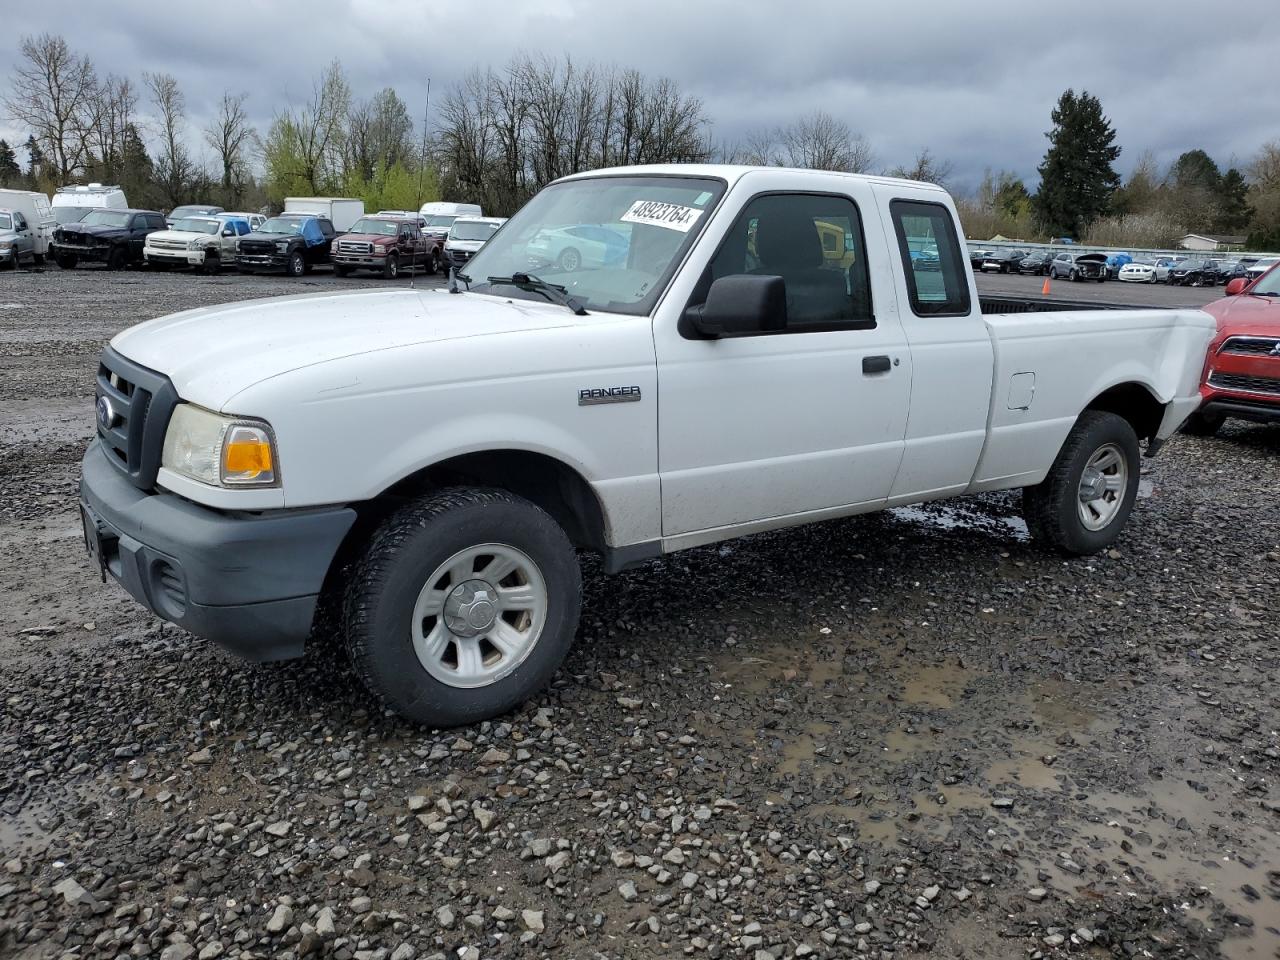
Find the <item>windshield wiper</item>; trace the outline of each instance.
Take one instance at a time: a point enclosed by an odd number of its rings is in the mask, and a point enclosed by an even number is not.
[[[567,306],[576,315],[585,317],[589,313],[576,298],[569,294],[564,286],[550,283],[527,273],[515,273],[509,277],[490,276],[486,278],[488,283],[496,285],[509,285],[543,294],[548,300]]]

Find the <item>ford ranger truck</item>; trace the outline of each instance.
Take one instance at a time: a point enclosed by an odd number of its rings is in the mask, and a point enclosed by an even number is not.
[[[1033,538],[1062,554],[1092,555],[1120,538],[1136,499],[1142,443],[1151,455],[1200,404],[1199,375],[1215,323],[1198,309],[1062,309],[1060,304],[979,298],[950,196],[936,185],[873,176],[730,166],[667,165],[595,171],[558,180],[533,197],[444,288],[326,293],[217,305],[155,319],[117,334],[103,354],[97,377],[97,437],[84,454],[80,496],[92,562],[159,616],[256,661],[302,656],[316,622],[336,622],[354,669],[381,701],[411,720],[437,726],[471,723],[509,711],[547,685],[573,642],[582,598],[578,551],[599,553],[608,572],[682,550],[752,533],[948,497],[1017,488]],[[607,263],[530,267],[529,246],[542,232],[578,223],[602,227],[625,239],[624,255]],[[847,255],[830,257],[822,238],[838,231]]]

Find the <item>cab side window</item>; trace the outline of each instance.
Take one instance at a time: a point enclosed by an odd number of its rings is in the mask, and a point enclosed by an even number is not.
[[[22,214],[15,212],[14,217],[14,228],[19,231],[26,230],[27,228],[27,224]]]
[[[890,208],[906,278],[908,296],[913,312],[918,316],[965,316],[971,312],[971,300],[967,276],[964,267],[965,255],[962,251],[951,214],[945,206],[937,203],[898,199],[891,201]]]
[[[785,283],[787,310],[786,327],[778,332],[801,332],[848,328],[863,329],[875,327],[870,290],[870,279],[861,219],[856,205],[848,197],[835,195],[777,194],[756,197],[746,205],[713,259],[700,287],[702,296],[716,278],[743,274],[782,277]]]

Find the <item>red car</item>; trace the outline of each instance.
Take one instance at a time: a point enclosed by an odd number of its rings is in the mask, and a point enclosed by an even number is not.
[[[1226,287],[1226,297],[1203,308],[1217,320],[1218,333],[1210,345],[1201,388],[1204,401],[1201,407],[1186,423],[1185,432],[1206,436],[1214,434],[1229,416],[1256,422],[1280,422],[1280,268],[1280,263],[1252,282],[1244,278],[1233,279]]]

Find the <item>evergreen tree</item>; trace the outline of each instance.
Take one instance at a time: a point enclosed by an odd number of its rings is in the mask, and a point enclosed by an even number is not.
[[[41,189],[41,181],[44,173],[45,159],[41,148],[33,135],[29,135],[25,148],[28,155],[28,166],[26,176],[29,187],[34,190]]]
[[[1233,166],[1222,176],[1219,191],[1219,215],[1215,228],[1227,233],[1235,233],[1244,229],[1250,223],[1254,212],[1248,201],[1249,187],[1242,173]]]
[[[0,139],[0,186],[7,188],[16,186],[21,176],[21,169],[14,151],[6,140]]]
[[[1051,145],[1038,169],[1042,183],[1034,199],[1036,217],[1050,235],[1079,238],[1091,223],[1110,209],[1112,196],[1121,182],[1113,166],[1121,151],[1115,144],[1116,132],[1104,114],[1099,100],[1085,91],[1078,96],[1069,88],[1061,97],[1050,115],[1054,128],[1046,133]]]

